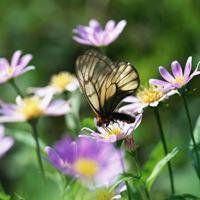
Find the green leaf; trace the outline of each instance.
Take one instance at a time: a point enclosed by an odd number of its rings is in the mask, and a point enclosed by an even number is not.
[[[169,200],[200,200],[200,198],[190,194],[184,194],[180,195],[173,195],[166,199]]]
[[[130,173],[124,173],[120,175],[118,179],[112,186],[109,191],[113,191],[120,183],[127,181],[127,182],[131,181],[133,183],[139,183],[141,178],[140,176],[136,176]]]
[[[7,194],[0,192],[0,200],[10,200],[11,199],[10,196],[7,195]]]
[[[86,127],[94,130],[95,128],[96,130],[95,122],[94,124],[94,119],[92,118],[86,118],[82,120],[81,123],[81,127]]]
[[[16,130],[6,129],[6,133],[11,136],[17,141],[25,144],[28,146],[33,147],[31,148],[35,148],[35,140],[33,138],[31,133],[29,132]],[[40,145],[42,151],[43,149],[44,151],[45,146],[46,146],[44,142],[40,139],[39,140]]]
[[[196,143],[197,144],[199,145],[200,143],[200,115],[197,120],[195,125],[194,132],[193,132]],[[193,149],[193,144],[191,140],[190,142],[190,146],[191,144],[190,149],[192,147]]]
[[[159,142],[154,148],[151,153],[148,160],[144,166],[143,165],[142,174],[142,178],[144,181],[145,182],[148,177],[149,177],[155,166],[163,157],[164,152],[163,151],[163,147],[161,142]]]
[[[170,160],[179,152],[179,150],[176,146],[171,152],[167,154],[164,158],[157,163],[154,168],[150,175],[147,179],[146,182],[146,186],[148,190],[150,190],[153,183],[163,168],[167,163]]]

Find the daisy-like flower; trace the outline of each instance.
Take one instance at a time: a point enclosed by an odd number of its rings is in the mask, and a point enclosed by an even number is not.
[[[130,124],[123,121],[110,122],[108,126],[107,127],[103,127],[97,126],[97,132],[87,128],[84,128],[84,129],[89,131],[90,133],[90,135],[80,135],[80,137],[90,137],[97,140],[97,141],[108,142],[113,143],[119,140],[126,138],[139,126],[142,120],[142,114],[138,114],[135,118],[135,122]]]
[[[199,75],[200,73],[199,69],[198,71],[198,65],[195,70],[191,74],[192,66],[192,57],[189,57],[187,60],[184,71],[183,71],[181,66],[179,62],[178,61],[174,61],[171,63],[172,73],[172,74],[169,73],[165,67],[160,66],[159,69],[161,75],[164,80],[155,79],[151,79],[149,80],[150,84],[165,88],[169,90],[174,89],[179,89],[186,85],[193,77]]]
[[[5,58],[0,58],[0,84],[4,83],[9,80],[18,76],[25,73],[26,72],[34,69],[34,66],[27,66],[30,61],[31,61],[32,57],[32,55],[30,54],[28,54],[21,56],[22,52],[19,50],[17,51],[15,51],[11,59],[11,60],[10,64],[9,61]]]
[[[0,124],[0,158],[13,146],[14,142],[13,138],[8,136],[4,136],[4,131],[5,133],[4,126]]]
[[[75,76],[68,72],[62,71],[64,72],[60,72],[57,74],[53,75],[50,81],[48,86],[44,87],[36,88],[29,88],[29,91],[32,93],[34,93],[39,96],[45,96],[50,94],[54,95],[55,94],[59,94],[65,91],[72,91],[76,90],[79,86],[78,81]]]
[[[46,147],[45,150],[48,154],[48,158],[51,164],[63,173],[81,179],[83,183],[90,187],[90,188],[95,187],[108,186],[114,182],[119,174],[123,172],[122,165],[122,161],[121,154],[120,150],[115,149],[112,144],[103,142],[99,142],[90,138],[79,138],[75,141],[73,141],[67,137],[57,142],[54,148]]]
[[[73,33],[76,35],[73,38],[75,41],[81,44],[94,46],[98,47],[102,46],[106,46],[113,42],[113,41],[117,39],[117,38],[123,30],[126,25],[126,21],[125,20],[121,20],[120,22],[116,24],[115,21],[111,20],[108,21],[105,26],[105,29],[103,29],[99,22],[97,20],[93,19],[89,21],[89,26],[84,26],[80,25],[76,27],[78,28],[73,29]]]
[[[130,104],[123,106],[119,109],[120,112],[124,112],[129,114],[142,113],[144,108],[150,106],[150,107],[154,107],[158,106],[159,102],[163,101],[169,98],[169,96],[173,95],[174,94],[178,92],[176,90],[166,91],[162,88],[151,85],[147,88],[144,88],[142,89],[138,92],[137,93],[136,97],[132,96],[127,97],[122,101]]]
[[[19,96],[16,99],[16,104],[9,104],[4,102],[0,102],[0,115],[1,113],[0,119],[0,123],[13,122],[19,122],[28,121],[39,117],[45,115],[54,116],[58,116],[63,115],[69,112],[70,110],[70,106],[69,102],[62,100],[52,100],[50,95],[43,98],[36,96],[27,97],[23,99]]]

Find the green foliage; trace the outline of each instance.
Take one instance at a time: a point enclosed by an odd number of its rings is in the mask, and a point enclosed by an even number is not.
[[[97,129],[96,128],[94,121],[94,118],[84,118],[81,122],[81,126],[82,128],[86,127],[92,129],[93,130]]]
[[[11,197],[6,194],[2,192],[0,192],[0,200],[11,200]]]
[[[169,161],[174,157],[176,156],[179,151],[180,150],[176,147],[161,160],[156,164],[150,175],[146,180],[146,186],[148,190],[150,190],[153,183],[163,168],[167,163]]]
[[[166,199],[169,200],[200,200],[200,198],[196,196],[189,194],[184,194],[180,195],[173,195]]]

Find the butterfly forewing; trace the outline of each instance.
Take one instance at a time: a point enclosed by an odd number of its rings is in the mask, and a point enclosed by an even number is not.
[[[98,117],[108,117],[116,108],[122,99],[129,95],[133,94],[139,85],[139,77],[137,72],[135,68],[131,64],[126,62],[112,63],[110,59],[96,51],[92,50],[88,50],[82,55],[77,58],[76,65],[76,71],[77,75],[82,91],[93,110]]]

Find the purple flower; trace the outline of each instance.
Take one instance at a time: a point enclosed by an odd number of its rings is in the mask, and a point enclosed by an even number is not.
[[[109,143],[98,142],[90,138],[79,138],[75,141],[72,141],[70,138],[66,137],[55,144],[54,148],[46,147],[45,150],[48,154],[48,158],[51,164],[63,173],[81,179],[87,186],[91,187],[95,187],[108,186],[114,182],[119,174],[123,172],[122,167],[121,159],[121,154],[120,150],[115,149],[113,145]]]
[[[64,72],[60,72],[57,74],[53,75],[50,81],[48,86],[37,88],[29,88],[29,92],[37,95],[42,97],[48,95],[53,94],[51,95],[58,94],[59,94],[65,91],[72,91],[76,90],[79,86],[78,81],[75,76],[71,74],[68,72],[62,71]]]
[[[175,89],[179,89],[186,85],[193,77],[200,74],[200,72],[198,69],[198,65],[195,70],[191,74],[192,66],[192,57],[188,57],[185,67],[184,72],[179,62],[178,61],[174,61],[171,63],[172,73],[171,75],[164,67],[160,66],[159,69],[161,75],[164,80],[152,79],[148,80],[150,84],[165,88],[166,89],[170,90]]]
[[[37,96],[33,96],[27,97],[23,99],[19,96],[16,99],[16,104],[11,104],[5,103],[1,101],[0,104],[0,115],[1,113],[0,119],[0,123],[13,122],[21,122],[31,120],[31,119],[38,118],[43,115],[56,116],[64,115],[70,111],[70,105],[68,101],[60,100],[52,100],[52,96],[47,96],[43,98],[41,98]]]
[[[126,25],[127,22],[125,20],[121,20],[120,22],[116,24],[115,21],[111,20],[108,21],[105,26],[105,29],[103,29],[99,22],[97,20],[93,19],[89,21],[89,26],[84,26],[80,25],[76,27],[78,28],[73,29],[73,33],[77,34],[72,38],[77,42],[86,45],[96,46],[97,47],[102,46],[106,46],[113,42],[113,41],[117,39],[117,38],[123,30]]]
[[[14,78],[26,72],[34,69],[34,66],[27,66],[31,59],[32,59],[32,55],[31,54],[27,54],[23,56],[21,56],[22,52],[19,50],[17,51],[15,51],[13,55],[10,64],[9,61],[5,58],[0,58],[0,84],[4,83],[5,82],[10,79]]]
[[[123,121],[111,122],[110,123],[107,127],[101,127],[97,126],[97,132],[94,131],[90,129],[86,128],[82,129],[88,130],[90,133],[90,135],[80,135],[80,137],[90,137],[97,140],[97,141],[108,142],[112,143],[125,138],[131,134],[140,124],[142,120],[142,114],[137,114],[139,115],[135,116],[135,122],[130,124]]]
[[[12,138],[8,136],[4,136],[4,126],[0,124],[0,158],[11,148],[14,142],[13,138]]]

